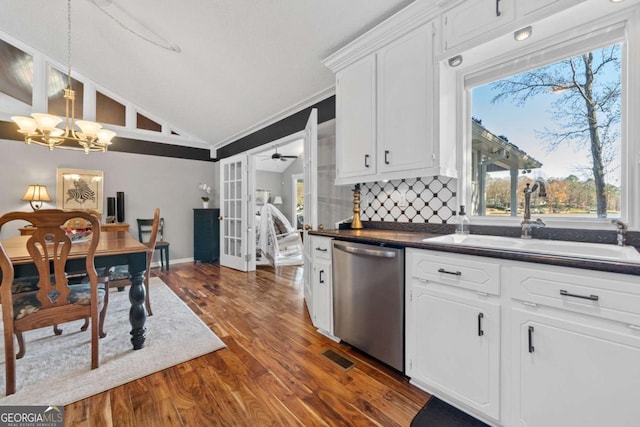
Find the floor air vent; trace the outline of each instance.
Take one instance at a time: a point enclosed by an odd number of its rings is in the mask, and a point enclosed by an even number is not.
[[[337,364],[345,370],[347,370],[355,366],[355,363],[341,355],[337,353],[333,350],[330,349],[323,352],[322,355]]]

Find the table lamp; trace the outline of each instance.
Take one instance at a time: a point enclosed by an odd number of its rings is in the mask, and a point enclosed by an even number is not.
[[[47,191],[46,186],[37,184],[35,185],[29,185],[28,188],[23,197],[22,200],[29,201],[32,208],[35,211],[39,210],[42,206],[43,202],[47,202],[52,201]]]
[[[279,205],[283,204],[283,200],[282,200],[281,196],[275,196],[273,201],[273,205]]]

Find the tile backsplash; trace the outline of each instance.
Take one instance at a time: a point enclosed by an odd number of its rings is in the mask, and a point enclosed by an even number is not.
[[[415,223],[437,223],[442,224],[451,223],[454,218],[457,207],[456,189],[458,184],[455,178],[437,177],[430,177],[405,179],[382,182],[365,183],[361,185],[361,220],[368,221],[404,222]]]

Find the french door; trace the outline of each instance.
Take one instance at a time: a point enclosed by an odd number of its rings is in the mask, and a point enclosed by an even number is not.
[[[311,259],[312,253],[311,240],[308,234],[309,230],[317,229],[317,123],[317,109],[312,109],[305,129],[304,144],[304,205],[303,209],[304,227],[303,249],[304,255],[304,270],[303,274],[304,282],[304,296],[309,312],[313,319],[312,287],[312,264]]]
[[[247,155],[238,155],[220,161],[220,237],[220,265],[243,271],[248,271],[247,230],[247,190],[246,185],[248,177],[247,172]]]

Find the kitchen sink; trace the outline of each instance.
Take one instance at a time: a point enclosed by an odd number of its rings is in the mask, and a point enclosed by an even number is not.
[[[451,234],[424,239],[423,242],[472,247],[498,249],[554,255],[590,259],[623,262],[640,263],[640,254],[633,246],[619,246],[611,244],[588,243],[580,242],[527,239],[486,235],[466,235]]]

